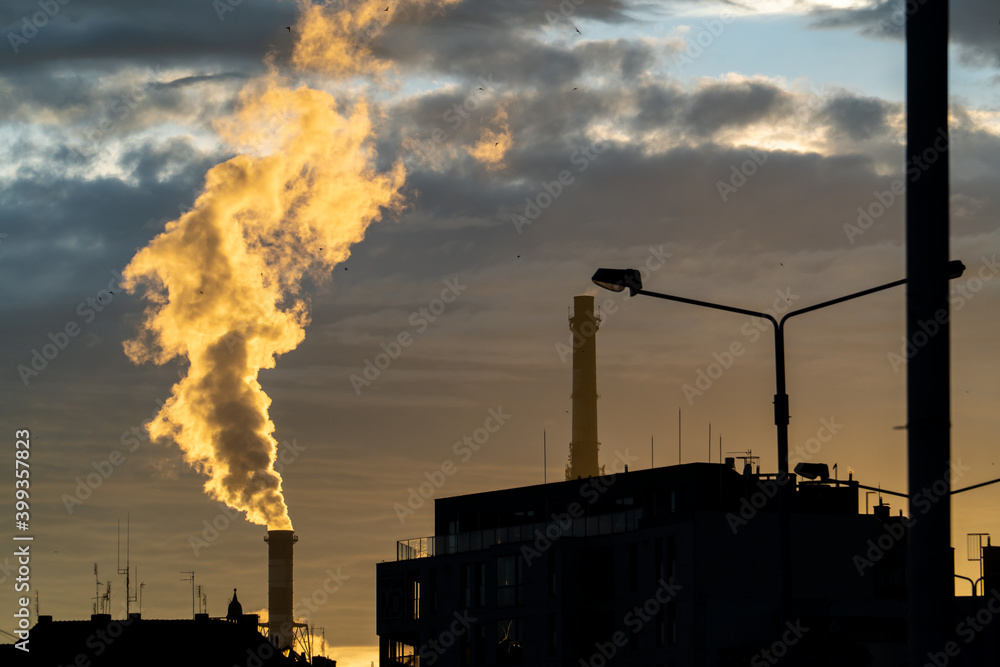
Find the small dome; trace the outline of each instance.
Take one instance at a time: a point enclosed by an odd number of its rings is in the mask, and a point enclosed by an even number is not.
[[[227,619],[230,620],[238,620],[243,614],[242,606],[237,597],[236,590],[234,587],[234,595],[228,606]]]

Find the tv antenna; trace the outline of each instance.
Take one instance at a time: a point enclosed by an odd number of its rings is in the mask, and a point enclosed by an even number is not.
[[[733,458],[743,460],[744,467],[749,464],[752,468],[755,464],[759,471],[759,461],[760,457],[752,455],[752,450],[748,449],[743,453],[735,451],[727,451],[726,453],[738,455]]]
[[[93,613],[98,614],[104,614],[110,612],[111,582],[100,582],[98,576],[98,565],[95,561],[94,565],[95,587],[95,593],[93,609]],[[103,595],[100,591],[102,585],[107,585]]]
[[[130,603],[137,601],[137,597],[132,595],[130,583],[131,566],[130,565],[130,512],[127,516],[126,564],[124,571],[120,566],[120,518],[118,521],[118,566],[117,571],[119,575],[125,574],[126,579],[126,618],[129,618],[130,607]]]
[[[190,581],[192,586],[192,618],[195,614],[195,571],[181,571],[181,573],[191,575],[187,578],[182,579],[182,581]]]

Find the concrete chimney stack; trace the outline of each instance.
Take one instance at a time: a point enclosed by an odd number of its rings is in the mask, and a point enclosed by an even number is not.
[[[293,645],[293,546],[298,539],[291,530],[269,530],[265,540],[268,544],[269,558],[268,607],[268,632],[270,640],[279,650]]]
[[[574,296],[574,311],[569,321],[573,345],[572,402],[572,441],[570,445],[570,457],[566,472],[566,480],[599,476],[597,426],[596,338],[600,322],[594,311],[594,297],[589,295]]]

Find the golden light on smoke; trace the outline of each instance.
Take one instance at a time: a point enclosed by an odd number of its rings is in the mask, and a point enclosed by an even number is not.
[[[427,11],[439,11],[442,7],[459,2],[459,0],[410,0],[406,2],[395,0],[330,0],[317,4],[307,0],[298,0],[300,17],[295,29],[298,33],[293,53],[293,64],[300,69],[317,70],[337,76],[349,76],[357,74],[378,75],[387,68],[388,64],[374,56],[370,47],[400,12],[408,13],[411,18]]]
[[[149,303],[138,336],[123,345],[131,361],[163,364],[177,358],[187,361],[187,371],[148,428],[154,440],[172,439],[183,449],[185,460],[208,477],[204,487],[210,495],[245,513],[249,521],[276,529],[292,529],[279,475],[273,468],[276,455],[275,427],[268,415],[270,401],[258,382],[259,370],[275,367],[276,357],[297,347],[309,319],[307,302],[300,294],[299,282],[306,274],[321,277],[349,256],[351,246],[364,238],[366,228],[386,210],[400,207],[404,171],[400,162],[388,173],[376,173],[372,126],[366,102],[358,101],[345,113],[331,94],[303,87],[293,89],[274,72],[245,86],[235,115],[217,125],[222,138],[245,153],[211,168],[193,209],[166,225],[165,230],[138,252],[124,271],[126,290],[133,291],[143,285]],[[322,49],[320,32],[313,33],[309,17],[319,10],[304,5],[305,32],[318,58],[333,53]],[[327,11],[327,18],[351,27],[366,19],[369,3],[360,3],[361,14],[344,17]],[[331,44],[342,36],[333,34]]]
[[[298,0],[300,17],[295,28],[297,36],[293,52],[293,64],[300,69],[316,69],[338,76],[347,76],[360,73],[375,74],[385,69],[386,63],[380,61],[373,56],[369,48],[371,41],[379,35],[392,17],[392,11],[386,12],[389,0],[362,0],[351,4],[352,11],[345,11],[341,2],[314,4],[307,0]]]
[[[504,158],[512,143],[508,120],[508,115],[505,107],[501,105],[493,119],[483,130],[479,139],[472,148],[467,149],[468,153],[489,170],[505,169],[506,165]]]

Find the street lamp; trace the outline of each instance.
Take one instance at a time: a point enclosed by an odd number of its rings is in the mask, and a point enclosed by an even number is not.
[[[731,306],[644,290],[640,272],[636,269],[617,269],[599,268],[591,278],[595,285],[616,292],[621,292],[628,288],[631,297],[639,294],[652,297],[767,319],[772,325],[775,336],[776,391],[774,398],[774,417],[777,430],[779,530],[780,603],[779,626],[790,620],[791,598],[790,489],[788,485],[788,446],[789,400],[786,392],[784,346],[784,324],[789,318],[905,284],[906,278],[786,313],[778,321],[771,314]],[[948,261],[948,274],[950,279],[961,277],[966,267],[960,260]]]
[[[778,431],[778,469],[781,476],[788,476],[788,443],[789,403],[786,391],[784,349],[784,324],[789,318],[905,284],[908,280],[902,279],[807,307],[788,312],[778,321],[770,314],[736,307],[644,290],[640,272],[635,269],[617,269],[599,268],[593,276],[591,281],[598,286],[618,293],[628,288],[631,296],[638,294],[720,310],[758,317],[768,320],[773,326],[775,335],[776,389],[774,400],[775,421]],[[959,259],[948,262],[949,278],[953,279],[961,276],[966,267]]]

